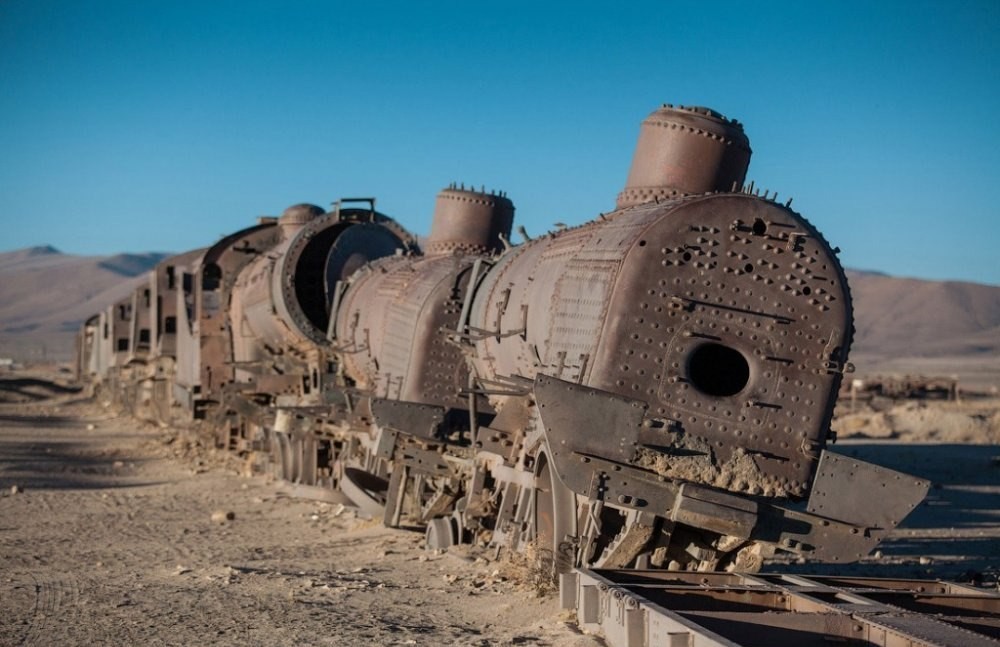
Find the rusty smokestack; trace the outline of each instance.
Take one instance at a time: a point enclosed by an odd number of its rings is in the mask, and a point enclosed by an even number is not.
[[[283,239],[289,239],[304,226],[324,213],[323,209],[317,206],[305,203],[300,203],[287,208],[278,219],[277,223],[281,230]]]
[[[457,187],[453,184],[440,192],[437,196],[431,232],[425,250],[429,254],[451,253],[457,250],[468,253],[499,252],[504,246],[503,239],[509,239],[513,221],[514,205],[503,193],[490,193]]]
[[[713,110],[702,107],[688,107],[665,104],[642,122],[639,138],[625,188],[618,196],[617,207],[622,208],[680,195],[732,190],[733,186],[742,187],[751,155],[749,143],[741,125],[735,120],[729,120]]]

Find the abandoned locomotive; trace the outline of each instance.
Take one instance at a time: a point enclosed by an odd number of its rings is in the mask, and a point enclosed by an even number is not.
[[[786,205],[743,185],[751,151],[741,125],[705,108],[662,106],[643,122],[631,170],[615,209],[583,225],[511,244],[514,205],[505,195],[450,186],[438,195],[431,233],[424,245],[369,202],[338,201],[330,212],[305,204],[222,239],[212,247],[169,258],[128,298],[86,321],[79,338],[78,369],[137,414],[175,423],[194,420],[214,433],[221,447],[266,458],[270,470],[311,496],[345,498],[391,525],[421,523],[433,548],[471,540],[519,551],[531,545],[555,574],[575,565],[753,571],[776,549],[832,561],[852,561],[865,555],[924,497],[927,482],[826,451],[830,421],[852,340],[851,301],[842,267],[818,230]]]

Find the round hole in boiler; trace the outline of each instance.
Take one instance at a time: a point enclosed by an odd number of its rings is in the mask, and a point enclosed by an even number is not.
[[[689,378],[693,386],[702,393],[712,396],[731,396],[737,394],[747,386],[750,376],[750,367],[742,353],[730,347],[716,343],[706,343],[697,347],[691,354],[687,363]]]
[[[767,230],[767,223],[760,218],[756,218],[752,225],[752,232],[754,235],[761,236],[765,234]]]

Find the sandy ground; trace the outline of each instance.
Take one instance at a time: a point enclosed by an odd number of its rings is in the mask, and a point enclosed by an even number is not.
[[[575,630],[553,596],[539,597],[513,565],[492,563],[461,552],[434,554],[422,550],[423,533],[382,528],[338,506],[288,498],[279,486],[262,477],[239,477],[225,457],[193,450],[175,433],[115,417],[63,393],[57,406],[45,398],[30,404],[0,404],[0,645],[519,645],[584,646],[602,643]],[[213,513],[232,513],[232,520],[213,521]],[[45,392],[38,385],[21,390],[21,394]]]
[[[580,633],[551,592],[542,596],[517,567],[461,550],[439,554],[425,552],[422,533],[384,529],[342,507],[290,498],[281,486],[261,476],[239,476],[240,465],[223,455],[197,447],[183,434],[121,418],[72,392],[31,377],[0,378],[0,645],[192,645],[602,645],[601,639]],[[768,570],[859,573],[872,576],[937,577],[995,585],[1000,564],[1000,450],[995,402],[973,412],[903,404],[901,412],[865,410],[852,415],[871,417],[861,430],[847,432],[844,421],[835,450],[932,479],[932,495],[882,547],[880,553],[857,565],[836,567],[784,561],[768,565]],[[952,415],[965,415],[980,434],[972,439]],[[897,429],[883,432],[861,435],[877,428],[876,418]],[[941,419],[959,425],[943,435]],[[984,429],[975,426],[984,415],[989,422]],[[931,420],[920,430],[914,419]]]

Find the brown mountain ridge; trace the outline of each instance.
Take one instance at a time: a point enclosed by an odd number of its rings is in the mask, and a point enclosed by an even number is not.
[[[86,318],[130,293],[141,280],[141,276],[169,254],[161,253],[126,254],[104,257],[63,254],[50,245],[0,253],[0,356],[24,360],[50,359],[63,361],[71,358],[74,333]]]

